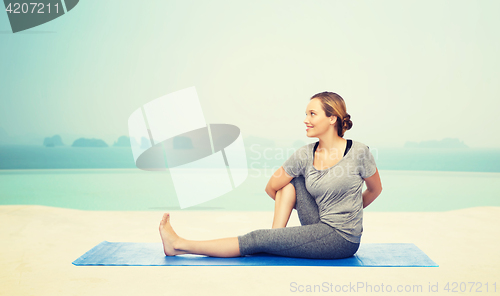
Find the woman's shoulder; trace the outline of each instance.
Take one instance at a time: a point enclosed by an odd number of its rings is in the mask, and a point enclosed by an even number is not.
[[[296,149],[295,148],[295,153],[300,154],[308,154],[312,153],[313,150],[316,143],[317,142],[314,142],[307,144],[300,147]]]
[[[362,142],[361,142],[354,140],[351,139],[352,143],[352,145],[351,149],[365,151],[369,150],[369,146]]]

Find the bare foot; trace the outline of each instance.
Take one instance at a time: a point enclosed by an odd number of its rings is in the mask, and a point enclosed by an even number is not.
[[[185,254],[185,252],[175,249],[174,244],[182,239],[175,232],[170,224],[170,220],[169,213],[165,213],[160,223],[159,229],[163,244],[165,256],[172,256],[181,254]]]

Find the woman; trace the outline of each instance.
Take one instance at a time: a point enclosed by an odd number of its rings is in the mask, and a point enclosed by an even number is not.
[[[264,190],[275,200],[275,209],[272,229],[259,229],[241,236],[204,241],[193,241],[179,237],[171,227],[168,213],[164,214],[159,228],[166,256],[183,254],[197,254],[218,257],[238,257],[261,252],[292,257],[332,259],[345,258],[354,255],[359,248],[362,230],[363,209],[367,206],[381,193],[382,187],[378,171],[373,156],[365,144],[343,138],[344,132],[352,127],[350,116],[347,112],[344,100],[337,93],[323,92],[313,96],[307,106],[305,123],[308,137],[316,137],[320,141],[300,147],[273,175]],[[296,209],[302,226],[286,227],[293,208]],[[365,181],[368,189],[361,192]]]

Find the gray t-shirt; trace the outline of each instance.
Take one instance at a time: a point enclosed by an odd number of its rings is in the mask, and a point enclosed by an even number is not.
[[[352,140],[352,145],[350,149],[337,164],[329,168],[322,170],[316,169],[313,165],[313,150],[316,143],[311,143],[304,146],[295,151],[291,157],[284,162],[283,167],[286,173],[292,177],[304,176],[306,188],[310,194],[314,197],[319,210],[320,220],[336,229],[343,237],[352,242],[359,243],[363,229],[362,225],[363,213],[363,207],[362,192],[364,179],[373,175],[376,171],[376,164],[373,156],[368,146],[360,142]]]

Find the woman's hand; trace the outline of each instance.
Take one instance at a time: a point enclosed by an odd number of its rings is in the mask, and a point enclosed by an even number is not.
[[[274,200],[275,200],[276,192],[281,189],[288,184],[289,184],[293,177],[289,176],[281,166],[271,177],[265,189],[266,193]]]

